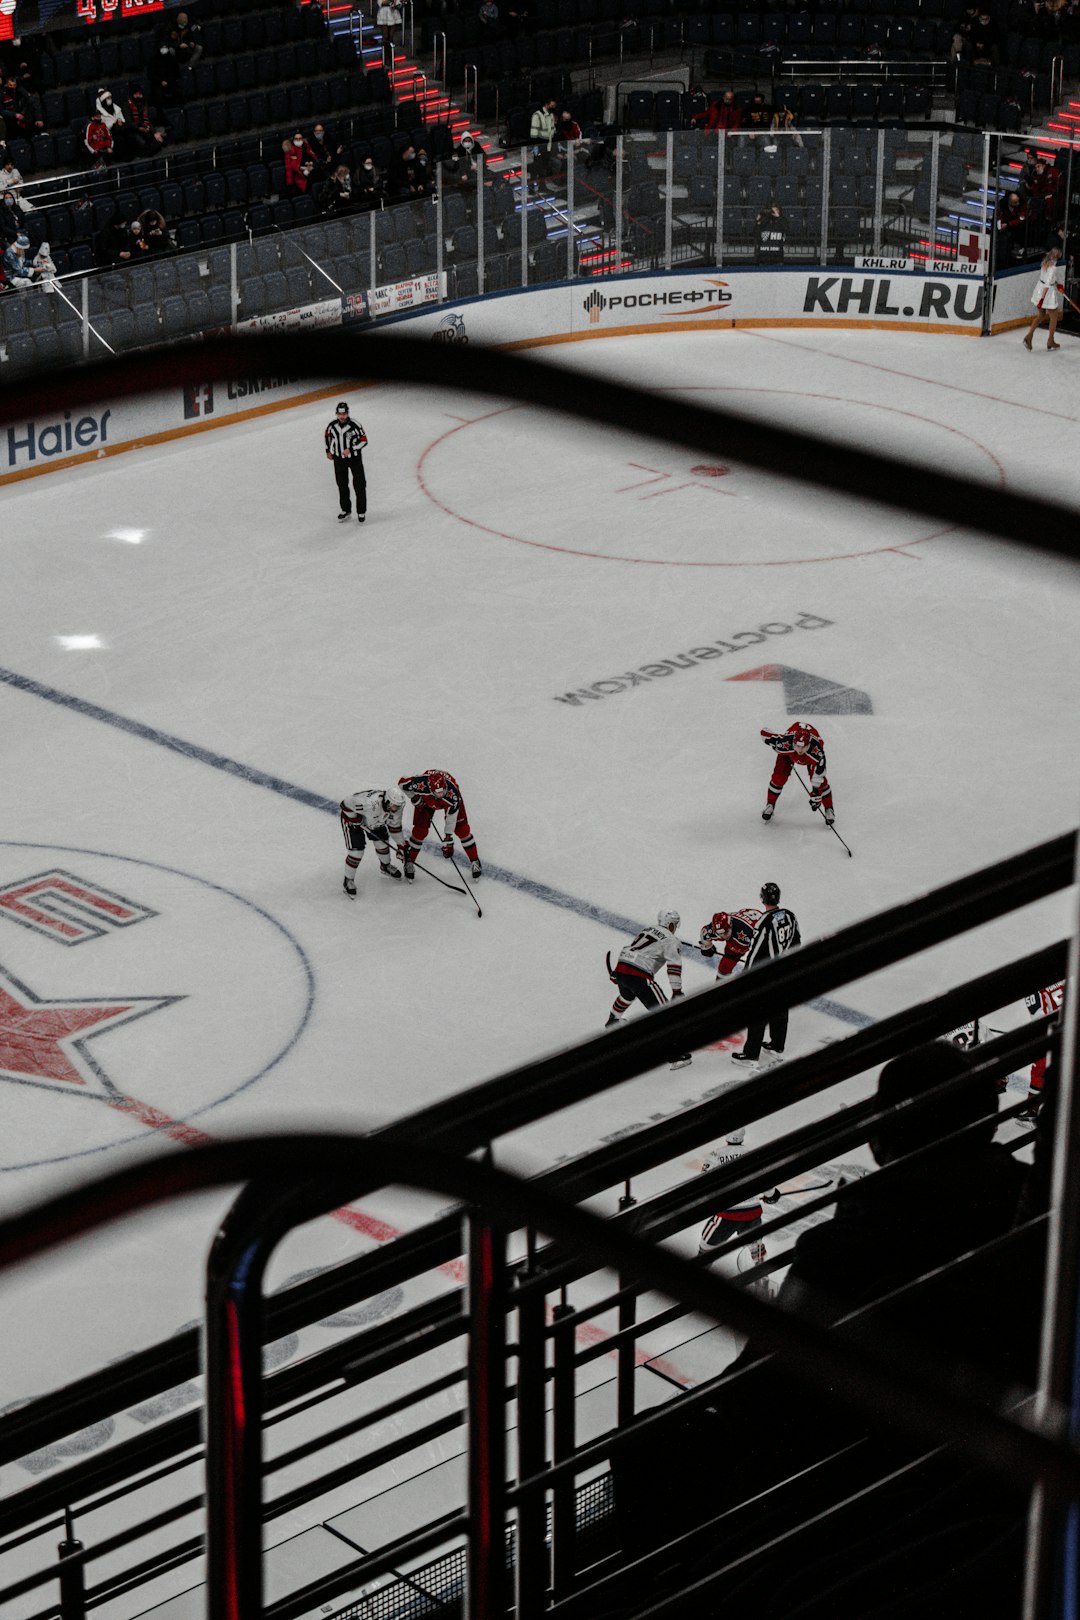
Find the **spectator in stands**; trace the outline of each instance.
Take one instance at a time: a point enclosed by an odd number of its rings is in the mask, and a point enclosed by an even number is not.
[[[402,36],[403,29],[402,12],[393,0],[381,0],[376,13],[376,24],[384,38],[392,44],[398,43]]]
[[[327,180],[335,168],[345,160],[345,146],[341,143],[333,140],[328,136],[325,125],[321,122],[315,124],[311,134],[307,139],[307,148],[314,162],[312,180],[318,184]]]
[[[165,39],[152,59],[150,70],[154,103],[162,108],[173,107],[177,105],[180,66],[175,45]]]
[[[996,66],[1000,54],[1001,38],[1000,30],[987,8],[981,7],[970,27],[968,38],[973,64]]]
[[[166,140],[165,129],[155,126],[144,92],[138,83],[132,83],[129,89],[125,119],[126,128],[134,151],[144,155],[160,150]]]
[[[31,261],[28,257],[29,239],[23,234],[19,234],[8,246],[3,256],[3,267],[6,281],[9,286],[16,289],[25,289],[34,286],[34,274]]]
[[[1013,91],[1009,91],[1002,99],[999,105],[998,122],[1002,131],[1021,131],[1024,123],[1024,114],[1020,102]]]
[[[559,115],[557,120],[556,137],[561,155],[565,156],[570,147],[577,148],[582,142],[582,132],[577,121],[569,110],[563,110]]]
[[[422,146],[416,149],[412,175],[413,187],[413,195],[420,197],[430,196],[434,190],[434,177],[429,155],[425,147]]]
[[[557,165],[553,148],[556,131],[555,109],[557,104],[554,98],[549,97],[531,114],[530,129],[530,140],[532,147],[531,185],[534,190],[539,190],[539,182],[552,173]]]
[[[756,91],[753,95],[747,110],[743,127],[752,132],[761,132],[769,129],[771,125],[772,111],[762,91]]]
[[[158,210],[150,208],[145,210],[138,216],[137,221],[150,254],[159,254],[171,251],[175,245],[167,227],[167,223],[163,214]]]
[[[0,87],[0,113],[8,139],[31,139],[46,128],[36,100],[19,82],[14,74],[8,73]]]
[[[310,179],[314,171],[315,164],[314,159],[301,132],[297,131],[291,139],[286,138],[282,143],[284,167],[284,181],[286,196],[302,196],[308,191]]]
[[[32,268],[37,284],[48,291],[56,291],[56,284],[57,267],[51,256],[49,241],[42,241],[32,261]]]
[[[445,163],[443,172],[445,183],[471,189],[475,189],[477,172],[480,166],[478,159],[479,155],[474,138],[470,133],[466,132]]]
[[[763,264],[783,264],[786,238],[786,225],[779,204],[772,204],[757,214],[755,224],[755,234],[757,262]]]
[[[0,192],[0,241],[6,246],[24,232],[22,213],[18,206],[16,194],[9,190]]]
[[[202,54],[200,30],[197,24],[192,24],[187,12],[177,12],[175,16],[165,15],[156,34],[159,54],[167,53],[174,63],[178,74],[181,69],[193,67]]]
[[[802,138],[797,129],[794,111],[787,103],[779,102],[774,105],[770,126],[772,131],[788,134],[792,137],[792,144],[800,147],[803,145]]]
[[[477,13],[478,22],[480,26],[480,36],[482,40],[494,41],[500,38],[502,32],[500,24],[499,8],[495,0],[481,0]]]
[[[513,9],[504,9],[504,29],[507,36],[512,40],[528,30],[530,23],[530,11],[517,0]]]
[[[1020,191],[1027,204],[1029,217],[1034,224],[1042,220],[1052,227],[1056,222],[1060,211],[1061,173],[1054,164],[1048,164],[1044,157],[1036,152],[1030,169],[1025,172],[1021,180]]]
[[[118,161],[134,156],[136,149],[135,143],[129,139],[124,113],[106,86],[98,89],[95,105],[112,137],[114,153]]]
[[[96,107],[89,120],[84,135],[84,146],[92,167],[104,167],[114,152],[114,144],[112,134],[100,111]]]
[[[341,163],[335,168],[328,181],[324,195],[324,210],[332,214],[343,214],[351,211],[355,204],[353,178],[347,163]]]
[[[5,152],[0,167],[0,193],[9,192],[14,196],[16,207],[22,212],[27,213],[35,211],[32,203],[22,193],[24,179],[10,155]]]
[[[378,206],[385,192],[385,183],[383,174],[375,164],[373,159],[370,155],[363,159],[356,172],[355,179],[356,200],[361,207],[370,209]]]
[[[742,110],[735,98],[734,91],[730,88],[724,91],[720,100],[711,102],[705,120],[705,128],[709,131],[715,130],[727,133],[739,131],[743,124]]]
[[[96,263],[103,268],[130,262],[135,255],[135,250],[132,243],[131,222],[126,218],[117,217],[101,228],[94,239],[94,252]]]
[[[1027,208],[1018,191],[1010,190],[999,203],[995,220],[998,264],[1003,266],[1020,261],[1026,255],[1028,224]]]

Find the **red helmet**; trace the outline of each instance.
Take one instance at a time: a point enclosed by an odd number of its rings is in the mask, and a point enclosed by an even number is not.
[[[724,911],[719,911],[713,915],[710,926],[713,937],[730,937],[732,922],[730,915]]]
[[[814,735],[813,728],[806,725],[797,723],[790,729],[796,746],[808,747]]]
[[[446,775],[444,771],[438,769],[434,769],[425,773],[428,781],[430,791],[433,795],[442,796],[447,792],[448,786]]]

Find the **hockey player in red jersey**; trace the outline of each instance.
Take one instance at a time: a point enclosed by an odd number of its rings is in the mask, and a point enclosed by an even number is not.
[[[441,838],[442,855],[449,860],[453,855],[453,841],[455,832],[471,865],[471,875],[475,878],[482,876],[482,869],[459,785],[450,773],[437,769],[431,769],[419,775],[399,778],[399,785],[414,806],[411,836],[398,850],[403,858],[405,877],[410,880],[415,879],[415,862],[437,810],[444,813],[444,826]]]
[[[1060,1015],[1064,1000],[1065,982],[1061,982],[1034,993],[1026,998],[1025,1004],[1030,1016],[1051,1015]],[[1034,1120],[1037,1116],[1042,1099],[1042,1092],[1049,1058],[1045,1054],[1033,1064],[1030,1072],[1029,1091],[1025,1107],[1016,1117],[1021,1120]]]
[[[699,949],[704,956],[718,955],[717,978],[729,976],[737,970],[753,941],[756,926],[763,914],[758,908],[746,907],[732,913],[719,911],[702,927],[699,938]]]
[[[780,794],[794,767],[798,766],[807,772],[811,810],[822,809],[826,823],[831,827],[835,820],[832,793],[826,774],[826,763],[823,739],[815,727],[797,721],[785,732],[780,734],[762,729],[761,735],[766,744],[774,750],[777,757],[767,791],[767,802],[762,812],[762,820],[771,821]]]

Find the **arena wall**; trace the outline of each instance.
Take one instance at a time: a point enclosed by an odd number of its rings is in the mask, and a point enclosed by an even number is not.
[[[517,349],[643,333],[773,326],[914,331],[976,337],[982,332],[983,287],[979,276],[884,269],[776,269],[650,272],[597,281],[560,283],[448,303],[431,302],[373,321],[352,299],[343,302],[334,322],[349,326],[362,318],[367,332],[392,329],[423,340],[450,343],[472,342]],[[0,427],[0,484],[171,440],[339,394],[346,381],[331,385],[297,377],[239,376],[228,380],[175,386],[136,399],[122,398],[90,410],[64,407],[64,375],[57,377],[55,412]],[[995,332],[1025,319],[1033,277],[1027,268],[999,278],[995,287]],[[286,312],[283,325],[332,324],[326,300],[311,309]],[[429,291],[410,282],[410,299]]]

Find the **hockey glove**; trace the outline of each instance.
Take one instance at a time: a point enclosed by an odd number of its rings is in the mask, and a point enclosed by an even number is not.
[[[441,848],[443,857],[449,859],[453,857],[453,842],[452,838],[444,838]]]

